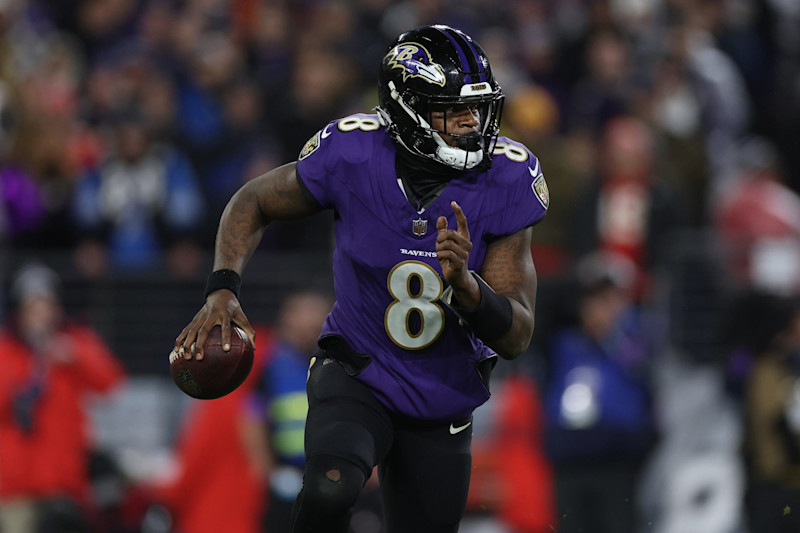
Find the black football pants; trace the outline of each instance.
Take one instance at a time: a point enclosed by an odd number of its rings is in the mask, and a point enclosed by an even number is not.
[[[462,426],[470,420],[448,421],[436,424],[422,424],[393,417],[382,406],[367,387],[349,375],[342,365],[320,353],[311,368],[307,389],[309,404],[305,438],[306,460],[303,489],[295,502],[293,533],[347,533],[350,511],[374,466],[378,467],[387,533],[456,533],[464,512],[469,485],[471,464],[471,427],[451,435],[450,425]]]

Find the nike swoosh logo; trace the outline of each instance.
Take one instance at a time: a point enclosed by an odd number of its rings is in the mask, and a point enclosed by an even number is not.
[[[331,133],[327,131],[330,124],[328,125],[326,125],[321,134],[322,139],[326,138],[331,135]]]
[[[450,428],[449,426],[449,431],[451,435],[454,435],[461,432],[466,429],[471,425],[471,421],[461,426],[456,427],[451,423]]]
[[[540,166],[538,161],[537,159],[535,169],[531,169],[529,166],[528,169],[532,177],[535,178],[539,176],[540,174]]]

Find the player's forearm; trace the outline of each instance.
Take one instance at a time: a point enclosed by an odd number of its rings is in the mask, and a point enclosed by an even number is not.
[[[471,285],[465,284],[458,288],[451,286],[443,297],[445,302],[470,326],[474,334],[504,358],[513,359],[524,353],[530,342],[534,327],[535,275],[528,274],[525,291],[515,290],[507,294],[498,293],[484,280],[476,274],[470,272]],[[495,277],[494,281],[498,284],[499,278]]]
[[[257,247],[267,225],[274,220],[293,220],[310,215],[320,210],[320,206],[306,196],[298,181],[295,162],[277,168],[248,182],[233,196],[223,212],[218,231],[215,251],[214,270],[231,269],[241,274],[247,262]]]
[[[503,337],[486,343],[501,356],[506,359],[515,359],[524,353],[529,346],[534,328],[534,314],[533,309],[528,309],[513,298],[509,298],[512,309],[512,316],[511,327]]]
[[[524,353],[529,346],[534,328],[535,300],[537,289],[537,276],[530,252],[532,233],[530,227],[493,242],[488,249],[482,272],[483,278],[493,291],[487,295],[496,298],[504,298],[503,315],[507,319],[510,315],[510,325],[507,325],[502,335],[483,340],[503,358],[513,359]]]

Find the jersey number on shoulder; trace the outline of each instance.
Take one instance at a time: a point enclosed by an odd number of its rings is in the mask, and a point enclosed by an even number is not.
[[[505,142],[497,142],[492,152],[493,155],[504,155],[513,162],[524,162],[528,160],[528,153],[522,146]]]
[[[381,126],[377,118],[353,115],[341,119],[338,123],[338,129],[343,132],[349,132],[358,129],[365,131],[372,131],[376,130]]]
[[[438,339],[444,328],[445,315],[443,310],[436,302],[440,298],[443,288],[442,280],[432,267],[420,261],[405,261],[395,266],[388,275],[387,287],[394,300],[387,308],[385,314],[385,328],[388,335],[395,344],[407,350],[419,350],[429,346]]]

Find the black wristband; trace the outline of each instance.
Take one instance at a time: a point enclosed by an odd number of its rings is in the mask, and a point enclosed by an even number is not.
[[[450,306],[472,329],[475,334],[483,341],[490,342],[503,337],[512,328],[513,312],[510,300],[504,296],[497,294],[479,275],[474,275],[480,289],[481,297],[480,303],[474,311],[467,311],[460,307],[455,300],[451,302]]]
[[[207,298],[211,293],[221,289],[231,290],[238,299],[239,292],[241,285],[241,277],[236,271],[229,269],[221,269],[213,272],[208,278],[205,290],[205,297]]]

